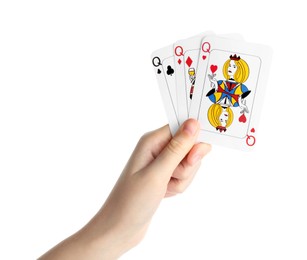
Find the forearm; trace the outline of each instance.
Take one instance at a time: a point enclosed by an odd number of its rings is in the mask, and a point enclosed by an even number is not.
[[[145,194],[142,197],[135,194],[144,193],[144,184],[140,185],[137,179],[131,176],[123,175],[118,181],[106,202],[96,215],[92,219],[88,224],[75,234],[60,243],[40,258],[40,260],[58,259],[62,260],[71,259],[75,260],[82,259],[90,260],[103,259],[110,260],[117,259],[122,255],[141,241],[149,224],[153,212],[150,211],[150,216],[142,214],[141,206],[137,205],[144,205],[146,201]],[[148,208],[145,212],[147,214]]]
[[[68,259],[81,260],[85,259],[89,260],[104,259],[109,260],[118,259],[124,252],[123,245],[121,245],[118,232],[114,227],[111,229],[107,227],[103,221],[104,217],[100,211],[86,226],[79,231],[73,235],[69,237],[57,245],[38,259],[41,260],[58,260],[56,259],[64,260]]]
[[[104,205],[88,224],[79,231],[56,246],[40,258],[41,260],[56,259],[64,260],[71,259],[76,260],[80,259],[93,260],[99,259],[110,260],[118,259],[122,255],[141,241],[145,234],[152,217],[157,209],[162,199],[166,196],[175,195],[184,191],[188,186],[192,180],[200,164],[199,160],[210,150],[210,146],[201,143],[195,144],[199,132],[200,126],[196,120],[190,119],[182,125],[175,136],[171,140],[171,134],[167,125],[142,137],[123,172]]]

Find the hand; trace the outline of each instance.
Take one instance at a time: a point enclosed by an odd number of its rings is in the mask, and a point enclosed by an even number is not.
[[[214,88],[216,91],[217,87],[217,82],[216,77],[215,79],[216,74],[211,74],[213,75],[209,74],[208,75],[209,80],[211,83],[211,88]]]
[[[180,128],[172,139],[168,126],[163,127],[150,133],[146,134],[141,138],[109,197],[103,206],[93,219],[81,230],[44,255],[41,259],[116,259],[140,242],[145,234],[151,219],[163,198],[175,195],[182,192],[188,187],[200,165],[200,161],[210,150],[210,145],[202,143],[195,144],[200,129],[199,124],[196,120],[188,119]]]
[[[197,75],[192,75],[194,76],[190,76],[189,79],[192,85],[193,84],[194,85],[195,84],[196,76]]]
[[[248,108],[246,104],[246,100],[241,98],[239,98],[239,105],[241,109],[240,113],[246,113],[244,112],[248,113],[249,113],[249,112]]]
[[[208,74],[209,81],[213,83],[216,82],[218,81],[215,79],[216,74]]]

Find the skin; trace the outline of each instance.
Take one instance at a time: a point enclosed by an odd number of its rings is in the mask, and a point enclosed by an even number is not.
[[[57,245],[38,259],[42,260],[57,259],[65,260],[70,259],[86,259],[90,260],[99,259],[117,259],[130,249],[138,244],[144,236],[154,214],[163,198],[173,196],[184,191],[189,186],[199,167],[201,159],[210,151],[211,146],[203,143],[195,144],[200,128],[199,123],[193,119],[188,119],[181,127],[172,139],[168,125],[146,134],[140,139],[126,166],[105,203],[95,216],[80,230]]]
[[[230,78],[233,78],[237,70],[237,67],[234,61],[235,60],[230,60],[228,71],[228,76],[229,74]]]

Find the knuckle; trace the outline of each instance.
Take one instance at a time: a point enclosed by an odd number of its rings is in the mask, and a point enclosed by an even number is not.
[[[170,152],[171,153],[177,155],[181,155],[184,150],[184,144],[179,140],[175,138],[174,138],[169,142],[169,146],[168,144],[167,148]]]
[[[181,181],[182,180],[186,180],[190,179],[191,175],[191,173],[189,171],[185,170],[184,172],[183,170],[180,176]]]
[[[181,182],[179,182],[175,187],[175,191],[177,194],[181,194],[182,193],[186,190],[186,186]]]
[[[186,190],[187,186],[185,182],[177,179],[175,179],[171,180],[173,181],[173,186],[172,184],[170,188],[170,192],[171,192],[175,194],[180,194],[184,192]]]
[[[139,142],[139,143],[145,145],[143,144],[151,143],[153,138],[152,137],[152,132],[148,132],[144,134],[143,134],[140,139]]]

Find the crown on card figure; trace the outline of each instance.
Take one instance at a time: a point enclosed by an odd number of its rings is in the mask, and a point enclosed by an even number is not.
[[[230,59],[232,60],[236,60],[236,61],[240,60],[240,56],[237,56],[235,53],[234,55],[230,55]]]

